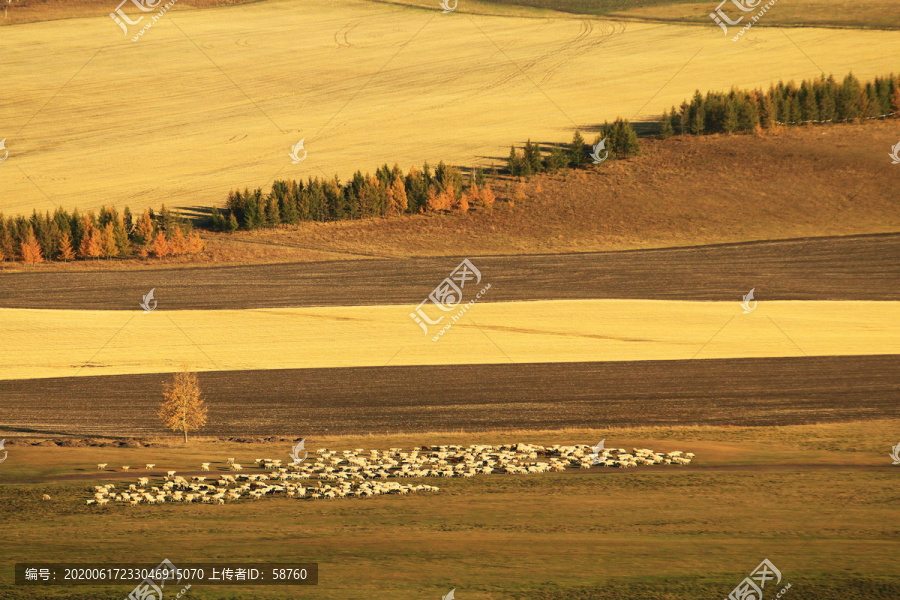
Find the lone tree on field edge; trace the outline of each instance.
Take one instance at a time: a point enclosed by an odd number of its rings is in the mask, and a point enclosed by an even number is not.
[[[182,431],[184,435],[184,440],[187,444],[188,429],[194,430],[204,426],[207,420],[207,409],[200,397],[200,390],[196,375],[185,368],[180,372],[175,374],[172,383],[167,384],[163,402],[158,413],[165,426],[170,428],[174,431]]]

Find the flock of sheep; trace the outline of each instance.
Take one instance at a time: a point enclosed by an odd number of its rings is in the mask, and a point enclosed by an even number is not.
[[[317,450],[315,460],[296,460],[283,466],[281,460],[255,459],[256,466],[269,472],[250,474],[221,474],[216,480],[202,476],[194,476],[189,480],[169,470],[160,486],[148,487],[151,479],[142,476],[126,490],[116,491],[113,483],[94,487],[94,496],[86,504],[102,506],[112,501],[132,504],[172,502],[196,502],[224,504],[228,501],[278,495],[301,499],[368,497],[384,494],[405,494],[422,491],[437,492],[440,488],[429,485],[403,485],[387,478],[414,477],[471,477],[498,473],[515,474],[562,472],[570,468],[586,469],[595,465],[620,468],[660,464],[688,465],[695,455],[681,452],[657,453],[647,449],[602,449],[585,445],[547,447],[520,443],[512,445],[437,446],[410,450],[392,448],[386,451],[356,449],[339,452],[326,449]],[[228,458],[231,471],[243,471],[243,466]],[[201,463],[201,471],[209,471],[210,463]],[[156,467],[153,463],[144,465],[148,471]],[[130,470],[130,465],[121,467],[124,472]],[[106,468],[107,464],[98,464],[98,469]]]

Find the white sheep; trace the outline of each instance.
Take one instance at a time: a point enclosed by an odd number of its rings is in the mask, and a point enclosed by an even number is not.
[[[101,464],[98,464],[97,467],[98,470],[102,470],[106,468],[107,466],[106,462]]]
[[[152,470],[155,466],[155,464],[154,464],[149,463],[145,465],[145,469],[148,470]]]
[[[210,463],[201,463],[201,471],[210,471]]]

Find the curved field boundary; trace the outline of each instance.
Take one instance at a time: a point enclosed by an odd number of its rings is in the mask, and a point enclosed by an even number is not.
[[[207,436],[310,436],[321,435],[440,431],[456,430],[475,431],[641,425],[781,425],[862,420],[900,417],[898,404],[900,356],[767,358],[675,361],[607,362],[236,371],[198,373],[199,381],[210,410],[209,424],[199,434]],[[0,381],[0,438],[21,435],[134,436],[168,435],[155,415],[168,374],[134,375]]]
[[[738,300],[752,288],[760,300],[895,300],[900,288],[900,234],[890,234],[647,250],[559,255],[469,257],[493,288],[479,302],[588,299]],[[419,304],[465,257],[377,260],[86,273],[42,272],[0,275],[0,308],[103,310],[136,310],[143,295],[155,288],[155,297],[166,310],[200,310],[401,304]]]

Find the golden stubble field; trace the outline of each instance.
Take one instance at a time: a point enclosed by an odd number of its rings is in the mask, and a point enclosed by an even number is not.
[[[228,370],[326,367],[693,359],[800,356],[900,354],[900,304],[893,302],[837,301],[772,301],[759,304],[753,312],[744,315],[738,302],[701,302],[644,300],[580,300],[474,304],[438,341],[431,341],[437,327],[433,325],[427,337],[409,316],[415,306],[320,307],[247,310],[195,311],[99,311],[0,309],[5,339],[0,354],[0,379],[170,372],[186,365],[195,370]]]
[[[376,3],[280,0],[200,11],[172,9],[137,42],[130,41],[108,16],[6,26],[2,37],[4,102],[0,107],[0,139],[5,138],[10,157],[0,166],[0,209],[9,214],[66,206],[92,210],[104,204],[147,206],[206,206],[222,203],[230,187],[265,186],[275,177],[348,176],[356,169],[371,170],[385,161],[406,167],[423,161],[489,164],[506,155],[511,142],[567,142],[576,126],[585,130],[614,117],[651,118],[696,90],[768,85],[770,81],[852,71],[862,79],[891,72],[900,42],[899,32],[810,29],[756,29],[739,44],[723,41],[713,27],[653,24],[560,16],[537,18],[465,15]],[[308,158],[293,166],[287,152],[303,138]]]

